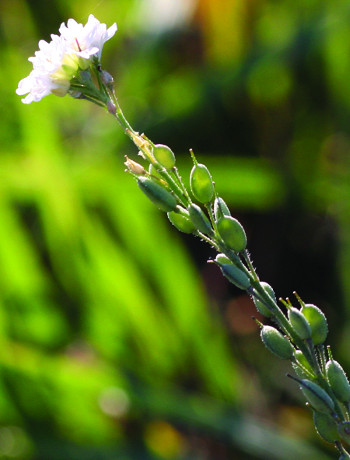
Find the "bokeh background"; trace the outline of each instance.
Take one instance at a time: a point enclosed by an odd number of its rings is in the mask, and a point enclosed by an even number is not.
[[[1,71],[0,82],[0,458],[24,460],[168,460],[295,459],[324,460],[336,458],[336,452],[318,438],[296,386],[284,376],[290,366],[269,354],[260,342],[258,328],[251,318],[255,311],[248,297],[225,282],[214,265],[206,263],[214,251],[189,235],[180,235],[140,192],[131,177],[124,173],[123,154],[135,159],[137,153],[112,118],[101,109],[83,101],[52,96],[26,107],[15,93],[18,81],[32,70],[27,58],[33,55],[39,39],[48,39],[69,16],[84,24],[90,12],[107,25],[118,22],[118,34],[104,46],[103,67],[114,75],[121,105],[134,128],[145,133],[155,142],[172,146],[185,181],[190,172],[189,147],[210,167],[218,191],[247,229],[249,247],[260,276],[274,287],[278,296],[291,297],[295,289],[305,301],[317,304],[326,312],[330,327],[329,341],[336,359],[349,371],[350,255],[350,81],[350,6],[347,0],[83,0],[0,0]]]

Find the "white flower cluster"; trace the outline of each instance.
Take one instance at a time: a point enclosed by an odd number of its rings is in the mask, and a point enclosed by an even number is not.
[[[68,91],[70,87],[70,80],[82,69],[87,69],[90,65],[93,56],[97,56],[100,60],[102,50],[104,43],[114,35],[117,29],[116,22],[108,30],[106,25],[101,23],[91,14],[85,26],[76,22],[74,19],[69,19],[66,26],[63,22],[59,29],[60,35],[51,35],[52,41],[48,43],[43,40],[39,40],[39,51],[35,51],[35,56],[28,59],[33,63],[33,69],[29,75],[20,81],[16,93],[19,95],[29,94],[21,101],[26,104],[39,101],[44,97],[52,93],[59,96],[64,96]]]

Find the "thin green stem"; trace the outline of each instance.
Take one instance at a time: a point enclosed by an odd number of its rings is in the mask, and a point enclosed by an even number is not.
[[[313,367],[315,370],[316,371],[316,375],[318,376],[322,375],[322,370],[320,366],[320,364],[317,358],[316,352],[311,338],[310,338],[306,340],[307,345],[313,360]]]
[[[205,206],[208,215],[213,228],[216,233],[217,233],[216,228],[216,224],[215,217],[213,213],[212,208],[210,203],[206,203]]]
[[[189,193],[188,193],[186,188],[178,171],[177,167],[173,167],[174,173],[186,198],[188,201],[188,203],[191,203],[191,199]]]
[[[219,252],[221,251],[220,247],[215,240],[213,240],[201,232],[197,230],[195,234],[204,240],[213,247]]]
[[[259,281],[259,278],[257,274],[250,258],[249,252],[246,248],[243,252],[243,256],[253,277],[257,280],[255,281]]]
[[[187,207],[188,206],[190,202],[189,198],[183,191],[171,176],[167,170],[163,168],[163,169],[157,171],[168,184],[170,189],[171,189],[183,206]]]
[[[116,116],[121,125],[128,136],[132,138],[127,132],[128,129],[132,134],[137,135],[137,132],[133,130],[133,129],[124,115],[124,114],[119,104],[118,99],[114,91],[114,90],[109,92],[109,96],[111,97],[113,103],[114,103],[116,110]]]

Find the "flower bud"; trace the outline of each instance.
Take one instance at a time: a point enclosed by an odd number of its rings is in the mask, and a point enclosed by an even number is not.
[[[301,386],[302,391],[307,400],[315,410],[321,413],[325,414],[329,414],[333,412],[334,408],[334,403],[332,399],[325,390],[315,383],[307,379],[297,379]]]
[[[273,316],[273,312],[265,305],[265,303],[254,297],[253,296],[253,300],[257,310],[261,314],[266,317],[271,317]],[[260,282],[261,287],[267,292],[274,301],[276,301],[276,299],[275,294],[273,289],[268,283],[264,282]]]
[[[225,216],[220,218],[217,222],[217,230],[224,243],[231,249],[237,252],[243,251],[246,247],[247,243],[246,235],[243,227],[238,220],[233,218],[229,216]]]
[[[199,202],[204,203],[209,203],[212,199],[214,195],[214,187],[213,183],[212,178],[208,169],[205,165],[196,163],[193,167],[191,171],[190,178],[190,185],[193,195]]]
[[[137,183],[140,188],[151,201],[160,209],[166,212],[169,212],[175,210],[177,203],[175,197],[171,193],[166,190],[160,185],[156,183],[151,179],[147,177],[140,177],[137,179]]]
[[[116,115],[116,107],[114,103],[112,101],[108,100],[106,106],[109,113],[113,115]]]
[[[328,327],[326,318],[323,312],[316,306],[312,304],[306,304],[302,307],[301,312],[305,317],[310,325],[311,331],[311,337],[314,344],[315,345],[323,344],[326,339],[328,332]]]
[[[350,422],[348,421],[347,421],[339,424],[338,425],[338,432],[340,436],[343,440],[349,444],[350,444]]]
[[[126,162],[125,160],[124,164],[125,164],[131,173],[138,175],[143,175],[147,174],[147,173],[143,166],[140,164],[132,160],[125,155]]]
[[[175,156],[171,149],[168,146],[160,144],[158,144],[154,146],[153,151],[153,155],[157,162],[166,169],[172,169],[175,165],[175,160],[176,162]]]
[[[243,290],[247,290],[250,286],[250,282],[249,278],[244,272],[234,265],[229,263],[230,264],[225,264],[221,265],[219,264],[222,272],[225,277],[233,284],[237,287]]]
[[[178,212],[172,211],[167,214],[169,221],[180,231],[186,233],[192,233],[195,229],[194,225],[190,219],[188,212],[186,210],[182,210],[184,211]]]
[[[102,70],[101,73],[101,79],[104,84],[111,90],[113,89],[114,81],[114,80],[111,74],[104,70]]]
[[[188,209],[189,215],[191,219],[191,220],[197,229],[202,233],[209,235],[211,235],[213,232],[209,219],[207,217],[199,206],[193,203],[188,207]]]
[[[343,369],[339,363],[332,359],[327,362],[326,367],[326,374],[330,385],[336,397],[339,401],[344,402],[350,401],[350,385],[347,377]]]
[[[263,326],[261,330],[261,338],[265,346],[274,354],[278,357],[282,359],[291,359],[293,355],[293,347],[287,338],[280,333],[276,328],[269,326]]]
[[[333,443],[339,439],[339,434],[337,429],[337,425],[334,419],[330,415],[314,411],[313,414],[313,419],[315,427],[317,432],[326,442]]]
[[[218,197],[216,197],[214,201],[214,211],[215,219],[218,220],[222,217],[225,216],[230,216],[231,214],[229,209],[225,202],[222,198]]]
[[[289,321],[298,337],[303,340],[311,337],[311,328],[308,322],[304,316],[297,308],[291,307],[288,311],[288,315]]]

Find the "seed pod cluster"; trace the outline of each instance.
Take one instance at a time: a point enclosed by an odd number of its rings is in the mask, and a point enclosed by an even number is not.
[[[137,183],[140,188],[145,194],[157,207],[163,211],[168,212],[175,210],[177,203],[175,198],[169,191],[165,190],[162,186],[155,182],[149,177],[140,176],[137,180]]]
[[[246,248],[247,242],[246,234],[243,227],[238,220],[229,216],[222,216],[217,222],[217,230],[221,238],[226,245],[231,249],[236,252],[241,252]]]
[[[265,303],[258,299],[254,297],[253,296],[253,300],[256,307],[259,313],[266,317],[271,317],[273,316],[273,312],[269,309]],[[275,294],[273,289],[268,283],[264,282],[260,282],[261,287],[267,292],[272,299],[276,302],[276,299]]]
[[[200,202],[205,204],[211,202],[214,196],[214,187],[212,178],[208,169],[205,165],[197,163],[193,167],[190,174],[190,185],[192,193],[196,200]]]
[[[264,325],[261,330],[261,338],[266,348],[278,357],[282,359],[292,359],[294,350],[293,347],[287,338],[280,333],[277,329],[271,326]]]

